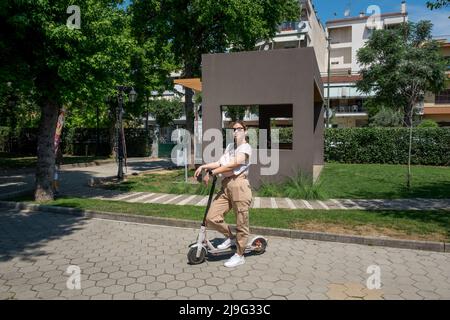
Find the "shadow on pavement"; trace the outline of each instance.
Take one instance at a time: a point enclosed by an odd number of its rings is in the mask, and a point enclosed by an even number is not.
[[[64,215],[42,212],[27,212],[15,210],[7,210],[0,213],[0,262],[5,262],[19,256],[24,261],[35,261],[34,257],[46,255],[49,253],[39,249],[54,239],[59,239],[83,228],[86,218],[80,216]]]

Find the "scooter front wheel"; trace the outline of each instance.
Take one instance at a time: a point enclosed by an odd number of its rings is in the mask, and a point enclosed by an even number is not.
[[[204,262],[206,257],[206,250],[203,246],[201,249],[199,257],[197,257],[197,248],[196,246],[190,248],[188,253],[187,255],[189,263],[194,265],[199,264]]]
[[[261,237],[257,237],[259,238],[254,239],[251,245],[254,253],[258,255],[261,254],[263,254],[266,250],[267,245],[267,241],[263,238]]]

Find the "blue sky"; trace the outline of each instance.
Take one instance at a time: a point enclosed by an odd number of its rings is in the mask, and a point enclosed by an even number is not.
[[[345,8],[350,7],[350,16],[357,16],[362,11],[366,11],[370,5],[377,5],[380,7],[381,13],[396,12],[400,12],[401,0],[318,0],[313,0],[314,5],[323,24],[328,20],[344,17]],[[434,23],[433,34],[435,36],[439,36],[446,35],[447,38],[450,38],[450,19],[447,18],[450,16],[450,9],[444,9],[430,11],[426,6],[426,0],[407,0],[406,3],[410,21],[416,22],[420,20],[430,20]]]
[[[370,5],[377,5],[380,7],[381,13],[394,12],[400,12],[401,0],[312,0],[323,24],[328,20],[344,17],[344,11],[349,6],[351,16],[357,16],[362,11],[366,11]],[[406,0],[410,21],[416,22],[420,20],[430,20],[434,23],[433,36],[440,36],[445,35],[449,40],[450,36],[450,19],[447,18],[450,16],[450,9],[444,9],[430,11],[426,6],[426,0]],[[125,0],[125,7],[131,0]]]

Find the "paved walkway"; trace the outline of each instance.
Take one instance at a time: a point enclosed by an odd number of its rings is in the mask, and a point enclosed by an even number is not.
[[[252,208],[291,209],[324,210],[344,210],[353,209],[366,210],[375,209],[379,210],[383,209],[390,210],[450,210],[450,199],[409,199],[387,200],[367,200],[333,199],[320,201],[318,200],[300,200],[287,198],[265,197],[254,197],[252,203]],[[86,197],[103,200],[116,201],[123,201],[131,203],[153,203],[164,204],[185,205],[206,206],[208,198],[208,196],[181,194],[173,194],[142,192],[124,192],[101,189],[98,188],[89,190],[84,189],[79,192],[72,191],[66,194],[75,196]]]
[[[211,258],[201,265],[188,265],[186,256],[189,244],[196,240],[197,230],[193,229],[168,227],[83,218],[67,215],[9,210],[0,213],[0,299],[226,299],[450,299],[450,254],[402,249],[363,246],[359,245],[270,237],[267,252],[259,256],[247,256],[245,264],[233,269],[224,268],[223,263],[228,256]],[[69,289],[67,283],[71,274],[67,273],[69,266],[80,267],[80,289]],[[368,288],[367,283],[376,285],[376,272],[379,271],[380,289]],[[217,233],[210,233],[209,237],[216,237]]]
[[[104,200],[121,201],[143,203],[150,203],[206,206],[207,196],[140,192],[121,192],[89,187],[92,178],[107,178],[117,175],[117,163],[110,163],[97,166],[68,168],[63,170],[61,174],[61,195],[94,198]],[[301,200],[285,198],[274,198],[254,197],[252,204],[253,208],[311,209],[312,210],[356,209],[416,210],[450,210],[450,199],[428,199],[368,200],[333,199],[321,201],[315,200]],[[34,186],[34,174],[16,175],[10,176],[0,176],[0,200],[8,197],[9,194],[22,190],[32,190]],[[127,174],[134,174],[167,168],[173,165],[170,160],[150,160],[146,158],[132,158],[128,160]]]
[[[89,185],[92,179],[98,179],[112,177],[117,175],[117,164],[114,162],[100,165],[94,165],[86,167],[76,167],[66,168],[61,171],[61,188],[62,192],[70,192],[68,191],[81,192],[90,190]],[[19,191],[33,190],[35,183],[35,177],[34,173],[27,172],[21,173],[16,170],[12,175],[0,175],[0,199],[7,196]],[[153,160],[146,158],[129,158],[127,162],[127,167],[123,169],[125,173],[130,175],[167,168],[173,166],[172,161],[163,159]]]

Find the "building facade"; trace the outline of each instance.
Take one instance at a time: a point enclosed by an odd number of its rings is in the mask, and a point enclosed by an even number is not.
[[[394,28],[408,21],[408,14],[406,8],[406,3],[404,0],[400,6],[400,12],[384,13],[377,15],[372,14],[368,15],[363,11],[356,17],[347,17],[340,19],[329,20],[326,24],[327,34],[329,39],[330,63],[330,80],[328,85],[328,74],[322,74],[323,79],[325,86],[325,95],[328,99],[328,86],[329,84],[330,104],[333,114],[333,118],[332,122],[334,127],[353,127],[366,126],[368,123],[368,115],[363,106],[364,100],[368,97],[356,89],[356,83],[360,78],[360,72],[361,68],[357,60],[357,53],[359,49],[363,47],[368,40],[375,29],[387,28]]]
[[[312,47],[314,50],[319,68],[321,73],[326,72],[327,68],[326,32],[320,20],[311,0],[300,0],[301,8],[298,21],[283,22],[278,28],[278,31],[273,38],[259,41],[255,46],[255,50],[267,50],[280,49],[299,48]]]
[[[441,52],[447,61],[447,88],[437,94],[427,93],[424,100],[423,119],[430,119],[435,121],[441,126],[450,126],[450,43],[445,39],[437,40],[440,42]]]

